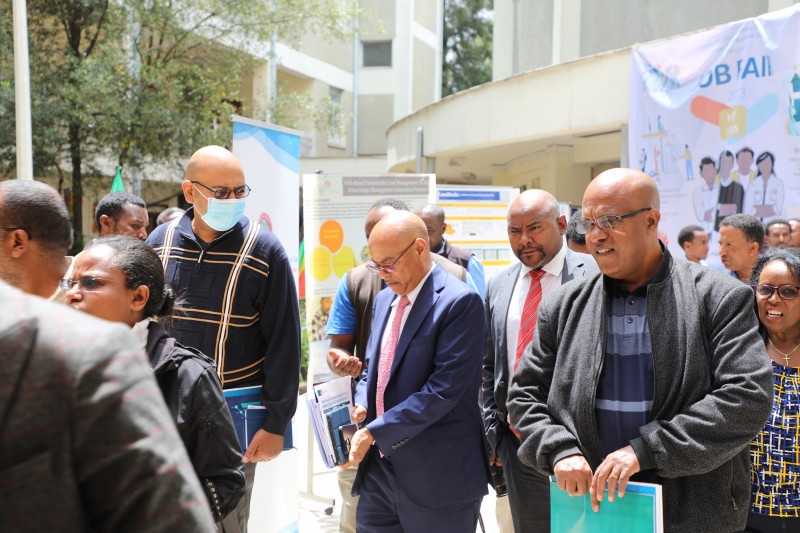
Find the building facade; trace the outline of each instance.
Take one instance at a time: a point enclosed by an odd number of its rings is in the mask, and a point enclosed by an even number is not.
[[[412,172],[417,166],[417,132],[420,127],[424,130],[424,167],[436,172],[438,183],[488,184],[547,189],[562,201],[579,205],[586,186],[593,177],[609,168],[627,164],[627,124],[631,45],[687,33],[781,9],[796,3],[790,0],[742,0],[720,3],[704,3],[691,0],[494,0],[493,81],[446,98],[398,120],[388,130],[388,169],[393,172]]]

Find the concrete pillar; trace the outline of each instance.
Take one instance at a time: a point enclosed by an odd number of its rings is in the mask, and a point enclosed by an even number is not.
[[[581,13],[581,6],[582,0],[554,0],[553,6],[552,59],[552,65],[573,60],[580,57]]]
[[[516,53],[514,9],[515,0],[494,0],[493,52],[492,63],[492,80],[499,80],[515,75],[514,64],[514,57]]]

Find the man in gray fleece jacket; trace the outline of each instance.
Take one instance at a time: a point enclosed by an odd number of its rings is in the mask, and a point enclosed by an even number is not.
[[[581,223],[589,249],[602,273],[565,285],[539,308],[537,331],[513,379],[508,402],[509,414],[523,441],[518,453],[520,460],[546,474],[555,474],[559,488],[576,497],[590,493],[593,510],[601,507],[607,482],[609,501],[624,494],[628,480],[660,483],[663,487],[666,532],[730,532],[744,529],[750,497],[749,463],[746,446],[764,424],[770,412],[772,396],[771,367],[758,331],[751,289],[717,271],[672,258],[658,238],[660,200],[655,182],[648,176],[632,169],[612,169],[598,176],[585,190]]]

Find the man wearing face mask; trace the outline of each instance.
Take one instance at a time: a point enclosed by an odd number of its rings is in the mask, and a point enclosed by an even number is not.
[[[198,150],[190,159],[182,187],[186,201],[193,205],[182,217],[154,228],[147,241],[163,259],[167,282],[186,300],[172,315],[174,337],[182,344],[196,348],[215,359],[218,373],[224,389],[262,385],[263,404],[267,411],[266,423],[256,433],[244,455],[246,493],[235,510],[223,522],[226,532],[246,531],[256,462],[274,459],[283,450],[283,434],[295,411],[299,384],[300,356],[300,337],[298,299],[291,269],[286,253],[275,235],[243,216],[246,198],[249,194],[241,164],[234,154],[220,146],[208,146]]]

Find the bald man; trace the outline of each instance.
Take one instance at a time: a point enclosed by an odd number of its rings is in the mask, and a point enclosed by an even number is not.
[[[388,286],[376,296],[371,333],[366,351],[366,369],[356,389],[354,417],[363,426],[352,438],[349,464],[360,463],[353,491],[361,494],[357,512],[357,531],[382,531],[427,533],[475,531],[481,502],[490,480],[478,401],[481,351],[485,338],[485,322],[480,297],[465,284],[433,262],[429,251],[426,226],[420,218],[410,212],[394,211],[382,217],[370,234],[369,249],[372,260],[367,264]]]
[[[235,510],[223,522],[225,531],[246,531],[256,462],[274,459],[283,449],[283,435],[295,411],[299,386],[300,340],[298,300],[291,267],[284,249],[275,235],[243,216],[246,199],[250,193],[241,164],[234,154],[220,146],[208,146],[198,150],[190,159],[182,187],[185,199],[192,206],[182,217],[158,226],[146,240],[162,258],[168,283],[186,300],[172,317],[174,337],[182,344],[196,348],[214,359],[224,389],[262,386],[262,403],[266,410],[266,421],[253,437],[243,457],[245,463],[246,493]]]
[[[657,235],[660,218],[658,189],[650,177],[633,169],[610,169],[593,180],[584,193],[581,225],[589,248],[601,271],[582,282],[564,285],[539,308],[537,332],[524,355],[509,392],[509,414],[521,436],[520,460],[544,474],[555,475],[559,489],[574,497],[589,494],[594,511],[604,505],[606,482],[609,502],[624,495],[628,480],[657,483],[663,486],[665,532],[733,532],[745,528],[750,496],[748,445],[771,413],[772,371],[752,308],[752,290],[723,273],[685,261],[675,261]]]
[[[357,379],[361,376],[367,343],[370,335],[374,300],[378,293],[385,287],[381,279],[362,264],[346,272],[339,284],[325,329],[331,340],[327,360],[330,369],[337,375],[350,375]],[[339,468],[337,473],[342,499],[339,528],[340,533],[356,533],[356,510],[358,506],[358,497],[351,494],[356,474],[356,468]],[[365,222],[365,233],[368,240],[373,228],[385,215],[395,210],[409,211],[407,205],[397,198],[385,197],[375,202],[368,213]],[[437,254],[431,254],[431,258],[439,265],[477,291],[466,269]]]
[[[531,341],[538,302],[548,299],[553,292],[563,284],[597,271],[597,267],[591,256],[573,252],[567,248],[564,237],[567,226],[566,217],[560,213],[557,199],[547,191],[531,189],[523,192],[510,204],[507,216],[507,228],[510,245],[519,262],[491,279],[487,291],[485,308],[488,332],[483,360],[482,401],[484,425],[488,441],[493,452],[492,461],[494,465],[503,469],[508,490],[508,497],[515,531],[550,531],[549,479],[530,467],[520,462],[517,456],[520,441],[510,428],[506,400],[517,357]],[[535,297],[536,305],[528,305]]]

